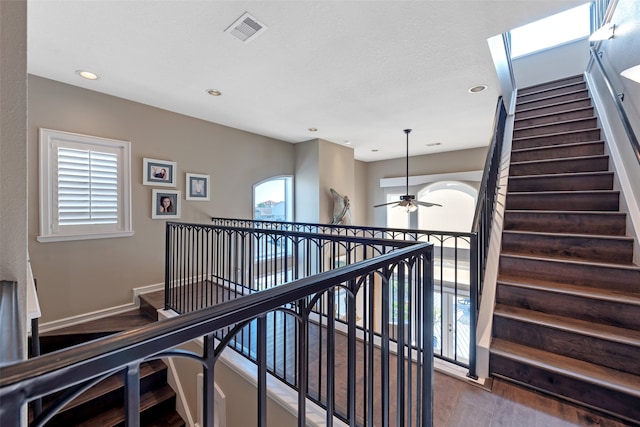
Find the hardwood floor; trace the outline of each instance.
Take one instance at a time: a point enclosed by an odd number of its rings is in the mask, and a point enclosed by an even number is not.
[[[502,426],[507,427],[559,427],[582,426],[620,427],[630,425],[607,416],[516,385],[499,379],[493,379],[488,387],[482,387],[461,379],[455,378],[435,371],[434,380],[434,426],[439,427],[479,426],[486,427]]]

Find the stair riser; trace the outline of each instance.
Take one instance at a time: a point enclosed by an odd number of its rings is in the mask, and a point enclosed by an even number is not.
[[[512,152],[511,157],[511,162],[517,162],[555,159],[575,157],[592,156],[604,155],[604,142],[596,142],[594,143],[579,144],[558,146],[546,148]]]
[[[529,110],[522,110],[517,113],[516,119],[523,119],[545,115],[551,113],[559,112],[568,111],[581,108],[586,108],[591,106],[591,100],[588,98],[583,98],[585,99],[574,100],[567,102],[549,105],[536,108],[533,108]]]
[[[581,264],[577,264],[559,261],[511,257],[502,255],[500,259],[500,275],[518,278],[525,280],[529,279],[603,288],[627,292],[638,292],[640,281],[640,270],[618,268],[614,266]]]
[[[504,230],[511,230],[550,232],[585,234],[589,233],[603,235],[624,236],[626,231],[626,220],[624,214],[600,214],[583,213],[527,212],[519,212],[507,211],[505,213]]]
[[[580,193],[576,194],[566,193],[508,193],[506,200],[506,209],[511,210],[538,210],[571,211],[618,211],[619,207],[619,194],[616,192],[607,192],[603,193]]]
[[[531,93],[521,94],[518,95],[517,100],[518,103],[531,101],[541,99],[545,99],[550,97],[572,93],[578,91],[586,90],[586,83],[584,82],[553,88]]]
[[[493,325],[494,337],[504,340],[539,349],[552,353],[630,373],[636,375],[640,374],[640,360],[637,356],[640,351],[640,347],[630,345],[559,329],[495,315]]]
[[[530,192],[553,191],[578,191],[601,190],[613,190],[613,173],[609,174],[577,175],[567,175],[520,178],[513,177],[508,180],[508,192]]]
[[[614,303],[610,301],[596,299],[575,295],[564,294],[536,289],[525,288],[498,283],[496,297],[496,303],[511,306],[588,321],[624,328],[640,330],[640,306],[623,303]]]
[[[518,95],[524,95],[542,91],[544,90],[567,86],[576,83],[580,83],[584,82],[584,77],[581,75],[574,76],[548,82],[526,87],[518,90]]]
[[[550,257],[566,259],[573,259],[586,261],[625,264],[631,263],[633,258],[633,240],[610,239],[594,237],[574,236],[553,236],[505,232],[502,238],[502,252],[524,255]]]
[[[609,160],[608,156],[595,157],[546,161],[539,161],[511,164],[509,172],[509,176],[521,176],[547,174],[580,173],[581,172],[599,172],[608,171],[609,165]]]
[[[596,128],[598,124],[596,118],[592,118],[588,119],[583,119],[558,123],[529,128],[526,128],[514,130],[513,137],[518,138],[546,135],[550,135],[558,133],[582,130],[586,130]]]
[[[574,132],[563,133],[555,135],[546,135],[534,137],[527,137],[520,139],[514,139],[512,146],[512,150],[516,150],[564,144],[584,142],[599,141],[601,136],[601,132],[600,129],[591,129]]]
[[[537,389],[594,407],[613,414],[632,420],[640,420],[640,399],[596,385],[531,366],[500,356],[492,354],[490,360],[492,374],[512,379]]]
[[[551,124],[570,120],[590,118],[594,116],[594,110],[592,107],[588,107],[571,111],[557,112],[555,114],[545,115],[534,117],[523,118],[519,116],[515,118],[514,129],[519,129],[532,126]]]

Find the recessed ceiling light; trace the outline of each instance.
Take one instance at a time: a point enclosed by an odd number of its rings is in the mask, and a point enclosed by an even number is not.
[[[478,93],[483,91],[487,89],[488,87],[487,85],[481,84],[482,85],[477,85],[470,88],[469,89],[468,91],[471,93]]]
[[[206,91],[209,95],[214,96],[221,96],[221,91],[214,89],[209,89]]]
[[[312,127],[307,129],[311,132],[316,132],[319,130],[316,128]]]
[[[96,80],[99,78],[96,74],[89,71],[81,70],[76,70],[76,73],[82,77],[89,80]]]
[[[344,141],[346,145],[352,145],[352,142],[347,140],[345,141]]]

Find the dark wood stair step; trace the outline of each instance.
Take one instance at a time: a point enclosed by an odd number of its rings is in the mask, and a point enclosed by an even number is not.
[[[517,102],[519,103],[524,102],[528,102],[568,94],[578,91],[586,90],[586,82],[582,81],[583,82],[576,82],[564,84],[559,84],[552,87],[542,88],[537,88],[537,90],[533,88],[524,91],[524,93],[518,91]]]
[[[584,234],[591,231],[595,234],[624,236],[626,229],[626,214],[621,212],[579,211],[571,211],[505,210],[504,230],[511,230],[573,233]]]
[[[538,125],[514,129],[513,136],[515,138],[519,138],[537,136],[551,135],[563,132],[592,129],[598,127],[598,121],[596,117],[592,117],[588,118],[585,118],[569,120],[548,124]]]
[[[501,276],[498,280],[496,299],[496,304],[508,305],[560,316],[565,316],[625,328],[640,330],[640,293],[617,292],[606,289],[592,288],[576,285],[521,279],[513,279]]]
[[[541,98],[537,99],[529,100],[522,99],[517,101],[516,106],[516,114],[520,111],[558,103],[573,100],[582,99],[589,96],[588,90],[585,89],[581,90],[576,90],[569,92]]]
[[[609,325],[535,311],[522,308],[497,304],[495,308],[493,326],[493,337],[540,349],[575,359],[597,364],[625,372],[640,375],[640,358],[636,357],[640,350],[640,331],[617,327]]]
[[[581,130],[558,132],[553,134],[522,137],[518,138],[514,137],[512,144],[512,150],[517,150],[529,148],[534,148],[538,147],[572,143],[596,141],[601,139],[601,129],[593,127],[595,128]]]
[[[572,110],[555,111],[550,113],[542,114],[535,116],[523,117],[519,115],[515,117],[514,128],[515,130],[534,126],[550,124],[578,119],[589,118],[594,117],[594,108],[591,106],[586,107],[576,108]]]
[[[563,144],[522,149],[518,150],[512,150],[511,157],[511,162],[518,162],[553,159],[590,156],[598,156],[604,154],[604,141],[589,141],[577,143]]]
[[[508,192],[506,199],[506,210],[551,210],[555,211],[559,210],[568,211],[619,211],[619,192],[606,190],[592,190],[590,191],[555,191],[533,192]]]
[[[614,181],[614,172],[587,172],[555,174],[548,174],[513,176],[508,179],[508,192],[529,192],[552,191],[577,191],[600,190],[612,190]]]
[[[518,210],[505,210],[504,230],[511,230],[573,233],[584,234],[588,232],[601,235],[611,235],[624,236],[626,231],[626,214],[621,212],[610,212],[590,211],[578,212],[556,211]]]
[[[588,262],[572,260],[561,260],[544,257],[539,257],[508,254],[501,254],[499,262],[499,277],[510,277],[515,279],[543,281],[609,289],[615,291],[634,293],[638,292],[640,281],[640,267],[634,264],[628,265]]]
[[[146,424],[141,420],[145,417],[144,411],[155,410],[163,405],[167,408],[175,408],[175,400],[176,396],[174,391],[168,384],[160,388],[152,390],[141,395],[140,400],[141,426]],[[100,414],[76,425],[79,427],[93,427],[97,426],[106,427],[116,426],[124,422],[125,418],[125,409],[123,405]],[[159,414],[153,413],[150,418],[155,420]],[[174,409],[165,411],[170,414]]]
[[[591,100],[587,95],[584,98],[567,100],[561,102],[553,103],[527,109],[520,109],[516,114],[515,119],[534,117],[550,113],[559,112],[592,106]]]
[[[546,233],[526,231],[514,231],[504,230],[502,240],[502,253],[511,254],[530,255],[540,257],[550,257],[562,259],[574,259],[606,263],[623,264],[631,265],[633,258],[634,239],[630,237],[618,236],[602,236],[590,234],[578,234]]]
[[[521,345],[500,340],[494,339],[491,346],[491,362],[490,367],[492,374],[502,377],[550,394],[618,416],[637,424],[640,419],[640,382],[638,376],[626,373]]]
[[[65,426],[77,423],[92,417],[96,414],[109,410],[114,407],[121,406],[124,399],[124,383],[123,372],[120,371],[104,379],[84,392],[65,406],[48,422],[46,426]],[[140,364],[140,391],[144,393],[167,384],[167,367],[160,359]],[[43,408],[49,406],[59,393],[46,397],[43,401]]]
[[[518,89],[518,93],[522,95],[531,93],[538,92],[559,87],[563,87],[577,83],[581,83],[584,82],[584,76],[580,74],[572,76],[565,77],[551,81],[546,82],[533,85]]]
[[[566,158],[525,161],[521,162],[511,162],[509,173],[510,176],[516,176],[544,174],[584,172],[589,172],[608,171],[609,167],[609,157],[606,155],[590,156]]]

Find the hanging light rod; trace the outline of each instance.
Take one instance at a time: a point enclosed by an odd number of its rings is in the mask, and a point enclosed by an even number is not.
[[[406,135],[406,193],[400,196],[400,202],[391,202],[375,205],[374,208],[395,204],[395,207],[405,208],[407,213],[414,212],[416,211],[419,205],[426,207],[436,206],[443,207],[440,204],[418,201],[414,195],[409,195],[409,134],[413,129],[404,129],[403,131]]]

